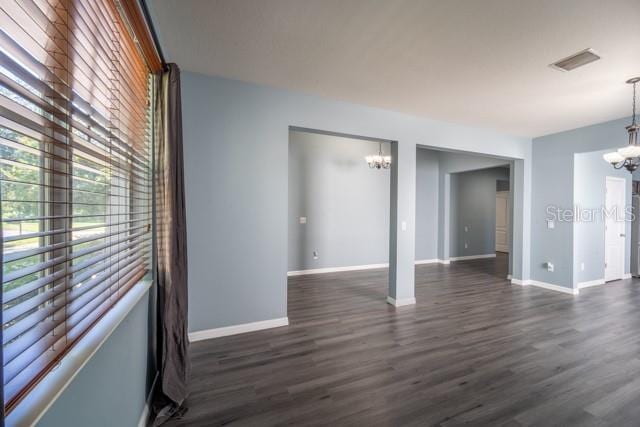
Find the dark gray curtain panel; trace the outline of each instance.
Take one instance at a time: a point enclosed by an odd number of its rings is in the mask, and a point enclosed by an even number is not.
[[[154,414],[154,425],[160,425],[168,419],[181,416],[185,410],[184,402],[188,394],[187,384],[190,372],[189,349],[187,322],[188,304],[187,281],[187,242],[183,161],[180,71],[176,64],[168,64],[157,80],[155,111],[154,180],[156,238],[155,243],[155,271],[157,287],[157,360],[159,371],[159,378],[154,391],[152,407]]]

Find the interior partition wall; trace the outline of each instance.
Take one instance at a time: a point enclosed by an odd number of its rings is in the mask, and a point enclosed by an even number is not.
[[[416,148],[418,144],[520,160],[528,166],[531,140],[480,129],[411,116],[396,112],[263,86],[185,72],[182,77],[186,192],[190,203],[187,213],[190,288],[189,323],[192,332],[275,319],[286,319],[288,189],[287,156],[290,127],[321,130],[360,137],[372,137],[394,142],[397,175],[394,187],[396,192],[395,221],[390,221],[390,231],[396,234],[391,239],[396,251],[391,260],[397,267],[392,289],[400,299],[414,297]],[[525,196],[518,200],[518,186],[531,183],[515,162],[515,218],[528,202]],[[515,272],[522,272],[521,263],[528,262],[523,255],[519,260],[515,247],[529,244],[522,239],[526,232],[514,234]],[[521,220],[519,227],[527,227]]]

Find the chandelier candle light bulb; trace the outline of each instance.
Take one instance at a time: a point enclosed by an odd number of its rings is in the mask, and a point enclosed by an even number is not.
[[[640,76],[629,80],[625,83],[633,85],[632,122],[626,129],[629,135],[628,145],[613,152],[607,153],[603,156],[604,160],[611,164],[616,169],[626,168],[630,172],[632,172],[640,166],[640,146],[638,143],[638,135],[640,132],[640,127],[636,120],[636,86],[640,81]]]

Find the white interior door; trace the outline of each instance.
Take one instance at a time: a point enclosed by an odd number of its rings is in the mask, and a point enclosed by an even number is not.
[[[495,242],[495,250],[501,252],[509,252],[509,191],[498,191],[496,194],[496,219]]]
[[[606,209],[605,226],[605,281],[609,281],[622,279],[624,274],[625,246],[625,206],[626,202],[625,191],[626,186],[624,178],[610,177],[606,177],[606,186],[605,205]]]

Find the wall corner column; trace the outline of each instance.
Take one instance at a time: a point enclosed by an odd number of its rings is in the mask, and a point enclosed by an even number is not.
[[[415,304],[415,233],[416,165],[416,144],[405,141],[391,143],[392,166],[391,171],[391,195],[389,263],[389,282],[387,302],[395,306]]]
[[[450,223],[451,189],[451,174],[440,172],[439,177],[438,204],[438,215],[441,221],[439,221],[438,234],[438,259],[448,265],[450,257]]]
[[[514,169],[513,196],[513,226],[512,277],[523,282],[530,280],[530,263],[531,255],[530,251],[531,217],[531,162],[530,157],[527,159],[518,159],[513,162]]]

